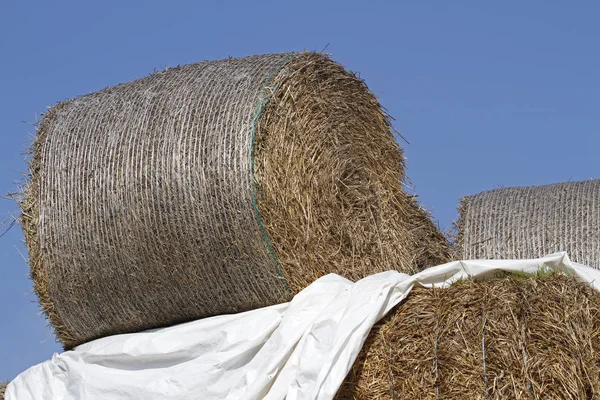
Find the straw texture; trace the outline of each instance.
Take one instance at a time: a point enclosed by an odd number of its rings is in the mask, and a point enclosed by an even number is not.
[[[390,130],[389,121],[376,100],[361,81],[322,54],[290,53],[200,63],[179,67],[58,104],[42,119],[32,151],[29,184],[22,203],[23,227],[30,254],[31,276],[42,307],[66,348],[99,337],[167,325],[213,315],[243,311],[289,300],[292,295],[320,276],[332,271],[354,279],[385,269],[396,268],[408,272],[448,260],[448,243],[422,208],[403,191],[404,160]]]
[[[255,150],[256,178],[260,193],[259,200],[261,215],[292,292],[298,292],[327,272],[337,273],[352,280],[357,280],[374,273],[395,268],[411,274],[448,260],[448,243],[434,225],[429,216],[402,187],[405,175],[403,154],[391,133],[389,118],[363,82],[340,65],[319,54],[309,54],[291,61],[276,77],[274,86],[286,89],[275,91],[258,125]]]
[[[456,259],[511,259],[536,258],[558,251],[567,251],[571,260],[600,269],[600,179],[580,182],[572,182],[541,186],[505,188],[493,190],[462,198],[459,210],[460,216],[457,225],[458,235],[456,245]]]
[[[357,361],[337,395],[337,399],[594,399],[600,399],[600,295],[588,285],[563,276],[548,276],[528,279],[510,277],[489,282],[464,281],[445,289],[438,290],[415,288],[406,301],[394,310],[373,329]]]
[[[7,388],[7,383],[0,383],[0,400],[4,400],[5,396],[6,386]]]

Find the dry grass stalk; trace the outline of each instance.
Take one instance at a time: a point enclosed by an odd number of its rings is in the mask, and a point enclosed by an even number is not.
[[[600,295],[588,285],[563,276],[548,276],[528,279],[510,277],[488,282],[464,281],[442,290],[416,288],[405,301],[375,327],[352,370],[338,394],[338,399],[538,399],[600,399]]]
[[[243,311],[285,301],[322,274],[333,272],[355,279],[392,267],[409,273],[448,260],[448,243],[416,201],[404,192],[404,158],[391,133],[388,117],[363,82],[323,55],[308,53],[294,53],[199,63],[171,69],[56,105],[42,120],[32,151],[29,185],[22,202],[24,231],[30,254],[31,276],[42,307],[66,349],[97,337],[168,325],[213,315]]]
[[[567,251],[571,260],[600,269],[600,180],[579,181],[540,186],[501,188],[462,198],[459,210],[460,217],[456,225],[457,234],[455,259],[513,259],[536,258],[559,251]]]

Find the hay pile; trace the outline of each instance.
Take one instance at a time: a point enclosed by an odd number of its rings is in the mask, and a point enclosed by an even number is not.
[[[488,282],[460,281],[449,288],[436,290],[415,288],[408,298],[374,328],[357,361],[338,394],[338,399],[600,399],[600,295],[588,285],[564,276],[553,275],[530,278],[508,277]]]
[[[6,388],[7,387],[7,383],[0,383],[0,400],[4,400]]]
[[[448,243],[416,201],[404,191],[404,158],[392,134],[388,117],[363,82],[323,55],[310,53],[289,53],[201,63],[179,67],[58,104],[41,121],[30,159],[30,181],[22,202],[22,224],[29,250],[32,280],[41,305],[65,348],[111,334],[137,331],[219,314],[238,312],[286,301],[316,278],[332,271],[354,280],[392,267],[408,273],[449,260]]]
[[[600,180],[581,181],[530,187],[519,187],[498,189],[463,198],[459,209],[460,217],[457,226],[456,259],[524,259],[535,258],[559,251],[567,251],[571,260],[600,269]]]

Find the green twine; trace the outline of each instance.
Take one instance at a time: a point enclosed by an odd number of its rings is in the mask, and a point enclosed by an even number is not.
[[[252,203],[262,236],[267,246],[268,251],[271,257],[274,261],[277,267],[278,273],[283,280],[286,289],[291,296],[291,290],[283,274],[283,270],[273,247],[267,231],[262,220],[257,200],[257,190],[254,181],[255,176],[254,151],[256,132],[256,126],[260,117],[265,109],[274,93],[279,88],[279,83],[274,86],[270,86],[277,74],[282,71],[283,67],[297,55],[291,55],[276,68],[271,74],[267,80],[265,85],[261,90],[259,97],[254,110],[251,126],[250,160],[251,168],[251,172],[250,187],[252,195]]]

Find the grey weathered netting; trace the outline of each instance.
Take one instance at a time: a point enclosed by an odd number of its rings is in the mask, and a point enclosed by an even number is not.
[[[212,315],[237,312],[285,301],[317,277],[332,271],[356,279],[391,267],[410,272],[448,259],[448,244],[419,205],[402,188],[404,177],[403,156],[392,136],[388,118],[364,83],[322,54],[292,53],[207,62],[179,67],[58,104],[46,114],[40,125],[30,161],[31,180],[22,203],[24,229],[30,255],[31,274],[41,305],[66,348],[97,337],[167,325]]]
[[[457,253],[456,257],[464,259],[507,259],[536,258],[558,251],[566,251],[572,260],[587,265],[600,269],[600,179],[530,187],[518,187],[497,189],[462,198],[459,211],[460,217],[458,222]]]

